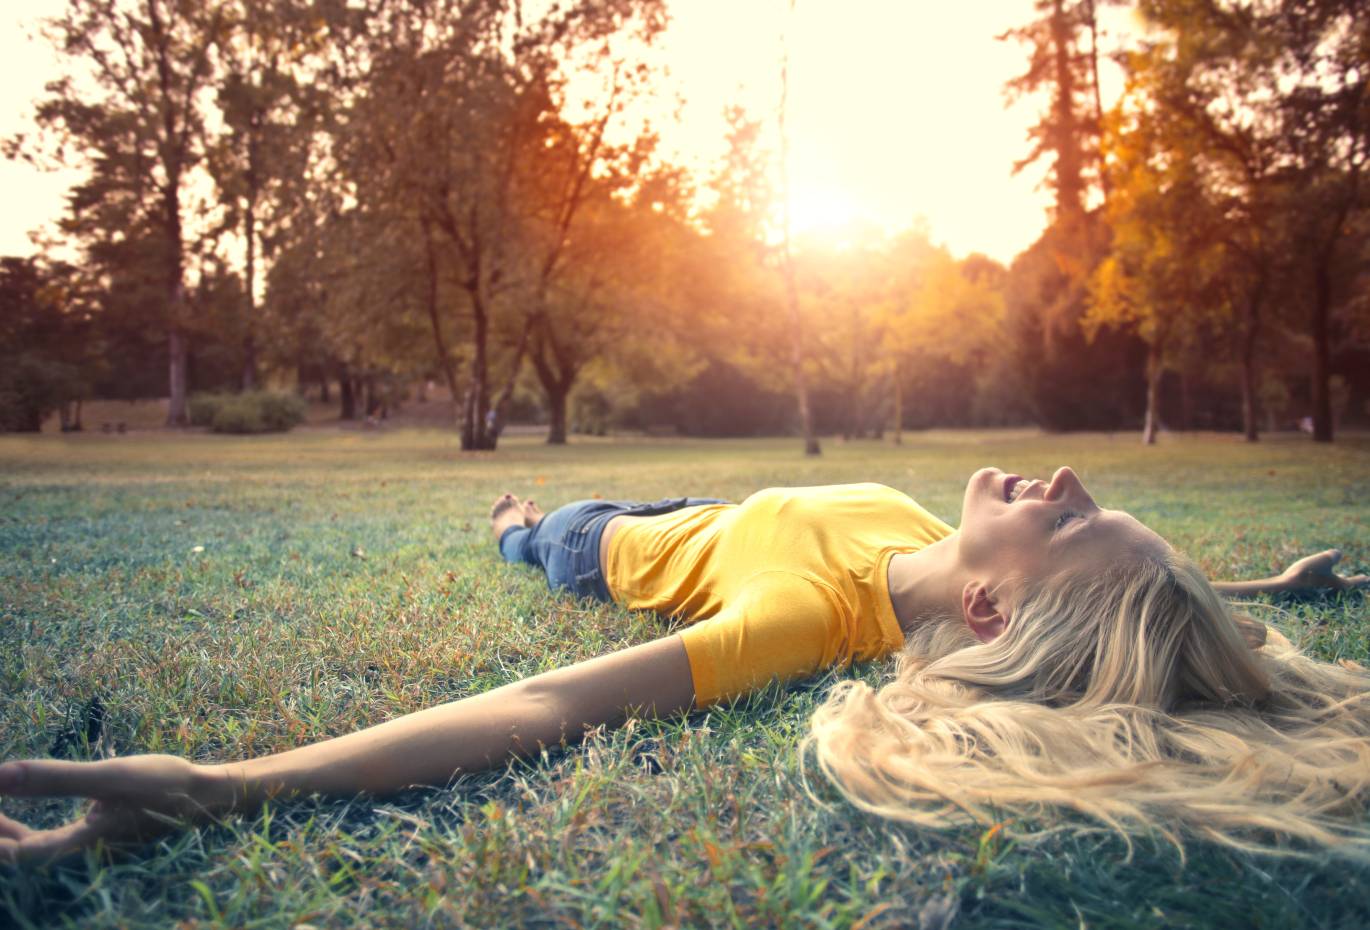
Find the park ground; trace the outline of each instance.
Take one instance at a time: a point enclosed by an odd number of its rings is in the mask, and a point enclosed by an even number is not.
[[[761,487],[874,480],[905,491],[955,525],[965,477],[984,464],[1042,477],[1061,464],[1074,465],[1102,505],[1130,510],[1222,579],[1272,573],[1302,553],[1339,546],[1355,571],[1370,568],[1370,437],[1348,436],[1329,446],[1289,436],[1248,446],[1225,436],[1172,436],[1144,449],[1135,434],[1054,436],[1028,431],[906,433],[905,442],[826,442],[822,458],[804,459],[795,440],[700,441],[622,436],[549,448],[530,435],[507,438],[496,453],[462,454],[451,431],[319,429],[247,438],[159,431],[0,437],[0,759],[47,755],[79,759],[153,750],[207,762],[288,748],[664,634],[659,619],[552,595],[534,572],[499,561],[485,524],[490,501],[507,489],[549,508],[580,498],[654,499],[683,493],[741,499]],[[879,680],[887,668],[877,663],[673,722],[635,725],[500,771],[393,798],[297,801],[164,840],[126,861],[0,871],[0,913],[21,926],[195,927],[763,925],[861,927],[934,926],[954,901],[954,927],[1358,927],[1370,924],[1370,865],[1345,853],[1242,853],[1190,839],[1183,844],[1064,830],[1064,819],[916,832],[856,814],[803,761],[807,717],[834,679]],[[1366,593],[1277,599],[1255,609],[1319,657],[1369,663]],[[69,817],[78,803],[2,801],[0,810],[39,826]]]

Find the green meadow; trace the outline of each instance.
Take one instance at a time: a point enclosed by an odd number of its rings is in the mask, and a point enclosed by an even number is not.
[[[1223,436],[1169,436],[1145,449],[1134,434],[1049,436],[1033,431],[908,433],[904,442],[826,442],[821,459],[805,460],[796,440],[602,439],[549,448],[532,436],[506,439],[497,453],[462,454],[450,433],[327,431],[247,438],[165,433],[0,438],[0,759],[49,756],[80,760],[165,751],[205,763],[288,749],[665,634],[661,619],[553,595],[536,572],[500,561],[486,525],[490,502],[506,489],[550,508],[587,497],[648,500],[690,494],[741,499],[764,486],[876,481],[905,491],[954,526],[965,477],[984,464],[1039,476],[1070,463],[1103,506],[1130,510],[1223,580],[1273,573],[1301,554],[1340,546],[1354,571],[1370,569],[1370,438],[1349,436],[1325,447],[1295,436],[1246,445]],[[887,669],[877,664],[780,689],[679,721],[632,724],[521,764],[390,798],[301,798],[165,839],[111,865],[94,858],[0,870],[0,916],[24,927],[604,927],[637,926],[936,927],[953,907],[952,927],[1359,927],[1370,925],[1370,867],[1365,856],[1300,850],[1260,836],[1272,852],[1252,855],[1190,839],[1183,844],[1074,830],[1066,819],[920,832],[863,816],[842,801],[799,752],[810,713],[836,678],[881,679]],[[1369,662],[1366,593],[1279,598],[1252,608],[1320,658]],[[58,823],[81,809],[76,799],[32,803],[2,798],[0,810],[34,826]],[[1047,831],[1033,842],[1006,837]]]

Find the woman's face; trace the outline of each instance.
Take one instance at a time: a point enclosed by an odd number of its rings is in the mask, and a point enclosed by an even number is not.
[[[1017,578],[1037,578],[1065,571],[1103,569],[1125,554],[1161,555],[1170,547],[1156,534],[1127,513],[1099,508],[1071,468],[1060,468],[1049,483],[989,468],[976,472],[967,485],[959,534],[959,556],[964,567],[983,575],[994,589]]]

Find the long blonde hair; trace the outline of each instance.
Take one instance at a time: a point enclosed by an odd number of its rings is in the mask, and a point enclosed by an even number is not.
[[[1264,624],[1232,614],[1192,561],[1172,551],[1162,558],[1142,557],[1117,564],[1099,575],[1053,578],[1026,585],[1011,602],[1008,630],[988,645],[970,638],[960,617],[929,621],[911,637],[892,681],[877,692],[859,682],[843,682],[814,716],[809,741],[824,772],[855,805],[874,814],[925,826],[1027,819],[1039,823],[1057,810],[1078,811],[1126,834],[1159,832],[1178,843],[1187,834],[1241,846],[1258,846],[1269,831],[1322,846],[1370,837],[1357,818],[1370,791],[1370,677],[1351,669],[1315,662],[1287,645],[1267,644]]]

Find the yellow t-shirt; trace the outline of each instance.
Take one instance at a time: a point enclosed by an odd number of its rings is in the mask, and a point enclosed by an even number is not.
[[[689,658],[698,707],[743,694],[778,677],[783,683],[830,667],[875,659],[903,647],[904,642],[888,592],[887,565],[894,554],[917,551],[954,531],[900,492],[874,483],[813,488],[773,489],[756,493],[742,504],[695,507],[630,523],[612,537],[608,559],[607,583],[617,603],[686,619],[692,624],[681,632]]]

